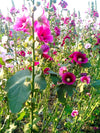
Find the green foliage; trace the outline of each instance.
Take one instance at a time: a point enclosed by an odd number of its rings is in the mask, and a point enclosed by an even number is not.
[[[8,93],[8,97],[9,105],[10,108],[12,113],[17,113],[21,110],[22,106],[28,98],[31,91],[31,87],[30,82],[31,76],[29,71],[27,70],[21,70],[23,71],[19,71],[9,79],[8,79],[5,89]]]
[[[96,80],[95,82],[91,84],[94,88],[99,89],[100,89],[100,80]]]
[[[0,58],[0,63],[1,65],[5,65],[5,64],[1,57]]]
[[[40,88],[40,89],[44,90],[45,89],[47,85],[44,75],[43,76],[41,72],[40,74],[36,75],[35,78],[35,82]]]
[[[81,67],[87,68],[91,67],[91,64],[89,63],[80,64],[83,66]]]

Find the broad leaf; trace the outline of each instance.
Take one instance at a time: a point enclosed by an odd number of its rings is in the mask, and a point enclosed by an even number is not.
[[[95,81],[95,82],[91,84],[94,88],[99,89],[100,89],[100,80],[99,80]]]
[[[31,91],[31,87],[30,82],[31,76],[29,71],[27,70],[21,70],[23,71],[19,71],[9,79],[8,80],[6,85],[5,90],[8,91],[8,99],[10,108],[12,113],[18,113],[21,109],[24,102],[25,104],[25,102],[28,98]]]
[[[90,67],[91,67],[91,64],[89,63],[82,63],[81,66],[85,68]]]
[[[41,74],[36,75],[35,78],[35,83],[37,83],[41,90],[42,88],[44,90],[46,88],[47,84],[44,76],[40,73]]]
[[[1,57],[0,58],[0,63],[1,65],[5,65],[5,64]]]

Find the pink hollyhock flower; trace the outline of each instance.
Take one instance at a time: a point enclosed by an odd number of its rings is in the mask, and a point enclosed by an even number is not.
[[[54,4],[52,4],[52,6],[55,12],[57,10]]]
[[[62,47],[65,43],[65,40],[68,39],[70,40],[70,38],[67,34],[67,36],[65,36],[61,45]]]
[[[11,23],[12,23],[12,21],[11,17],[7,17],[5,18],[6,20],[7,21]]]
[[[13,37],[11,29],[9,32],[9,36],[12,37]]]
[[[64,20],[64,24],[68,24],[70,20],[69,16],[68,18],[67,16]]]
[[[56,36],[59,36],[60,34],[60,30],[57,26],[54,28],[55,34],[56,32]]]
[[[49,53],[47,52],[51,49],[50,48],[47,44],[41,45],[41,48],[40,48],[44,54]]]
[[[0,63],[0,68],[2,68],[2,65]]]
[[[26,54],[23,50],[21,52],[20,50],[20,55],[24,57]]]
[[[53,35],[52,37],[51,32],[49,28],[47,27],[40,26],[37,31],[37,33],[39,40],[45,43],[53,42]]]
[[[66,74],[67,70],[66,66],[64,66],[60,68],[59,71],[59,75],[62,76],[65,72]]]
[[[99,13],[98,12],[94,10],[93,13],[94,18],[95,17],[99,17]]]
[[[47,71],[50,71],[50,68],[46,67],[48,68],[46,68],[43,70],[44,74],[48,75],[50,73]]]
[[[74,61],[79,64],[86,63],[88,62],[88,58],[85,56],[87,55],[80,52],[75,52],[68,57],[72,58],[71,62],[73,63],[73,61]]]
[[[39,62],[34,62],[34,66],[40,65],[39,64]]]
[[[21,70],[25,70],[25,68],[21,68]]]
[[[100,43],[100,33],[98,33],[96,39],[97,37],[97,43],[94,45],[99,45]]]
[[[78,115],[78,110],[73,110],[71,114],[72,117],[74,117]]]
[[[14,26],[13,27],[15,31],[21,31],[25,32],[29,34],[29,29],[32,24],[31,25],[31,20],[29,16],[22,15],[24,16],[17,18]]]
[[[57,51],[55,49],[53,52],[54,55],[57,55]]]
[[[30,51],[28,51],[27,54],[29,54],[29,55],[33,53]]]
[[[27,8],[23,5],[22,6],[22,10],[24,13],[25,9],[27,12]]]
[[[85,49],[87,49],[91,48],[91,44],[89,43],[88,43],[84,45]]]
[[[83,76],[79,79],[82,80],[80,81],[84,83],[85,81],[88,85],[90,82],[90,76]]]
[[[75,20],[71,20],[71,22],[70,26],[75,26]]]
[[[76,80],[76,78],[74,74],[69,72],[67,72],[62,75],[62,79],[63,83],[64,83],[68,85],[72,85]]]
[[[52,57],[51,56],[47,54],[43,54],[42,56],[46,59],[48,59],[50,61],[54,61]]]

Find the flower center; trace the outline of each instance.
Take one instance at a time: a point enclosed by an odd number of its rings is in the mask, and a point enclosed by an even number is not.
[[[63,73],[66,73],[67,71],[68,70],[63,70]]]
[[[66,78],[66,81],[69,82],[72,80],[70,78]]]
[[[82,61],[82,58],[78,58],[78,61]]]

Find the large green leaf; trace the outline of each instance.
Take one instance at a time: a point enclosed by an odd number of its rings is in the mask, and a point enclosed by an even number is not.
[[[96,80],[95,82],[91,84],[94,88],[99,89],[100,89],[100,80]]]
[[[81,63],[82,67],[86,68],[91,67],[91,64],[89,63],[82,63],[82,65]]]
[[[44,89],[46,88],[47,84],[45,78],[42,74],[41,72],[40,74],[36,75],[35,78],[35,82],[40,88],[41,89],[45,90]]]
[[[28,98],[31,91],[31,86],[30,82],[31,76],[29,71],[27,70],[21,70],[23,71],[19,71],[9,79],[8,80],[6,85],[5,90],[8,91],[8,96],[9,106],[11,110],[12,113],[18,113],[21,109],[23,104]]]
[[[72,85],[71,85],[62,84],[58,85],[56,89],[57,89],[57,92],[59,101],[64,102],[65,102],[66,93],[66,91],[68,95],[71,96],[73,95],[73,89],[76,88]]]

